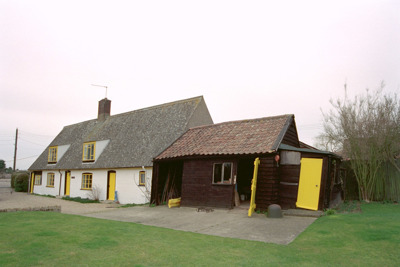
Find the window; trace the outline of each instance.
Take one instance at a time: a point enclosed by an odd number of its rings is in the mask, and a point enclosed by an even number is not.
[[[90,173],[84,173],[82,176],[82,184],[81,188],[84,189],[92,189],[92,174]]]
[[[54,187],[54,182],[55,174],[53,173],[48,173],[47,176],[47,187]]]
[[[42,175],[40,174],[35,174],[35,179],[34,177],[35,181],[35,185],[41,185],[42,183]]]
[[[83,144],[83,161],[94,161],[95,159],[95,142],[88,142]]]
[[[139,174],[139,185],[144,186],[145,184],[145,171],[140,171]]]
[[[49,147],[48,156],[48,163],[56,163],[57,161],[57,146],[51,146],[53,147]]]
[[[213,177],[213,184],[231,184],[232,182],[232,163],[216,163],[214,164]]]

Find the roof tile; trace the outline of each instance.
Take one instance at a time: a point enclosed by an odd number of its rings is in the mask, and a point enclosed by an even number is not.
[[[250,154],[267,153],[278,148],[280,142],[291,120],[295,115],[285,115],[248,120],[235,121],[199,127],[191,128],[170,146],[154,159],[157,160],[190,156],[215,155],[244,154]]]

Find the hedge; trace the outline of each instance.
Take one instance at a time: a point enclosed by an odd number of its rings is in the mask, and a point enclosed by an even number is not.
[[[14,187],[16,192],[28,192],[29,178],[29,174],[25,172],[23,173],[18,173],[15,178],[14,183]]]

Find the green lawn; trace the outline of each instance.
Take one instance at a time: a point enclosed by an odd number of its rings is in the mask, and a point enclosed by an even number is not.
[[[0,214],[0,266],[168,266],[340,266],[400,266],[400,204],[378,204],[362,204],[362,213],[337,214],[319,218],[290,245],[279,245],[210,236],[141,225],[132,223],[118,222],[50,212],[21,212]]]

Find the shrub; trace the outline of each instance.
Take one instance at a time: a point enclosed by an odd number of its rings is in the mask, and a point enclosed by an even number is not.
[[[97,200],[87,199],[79,197],[72,197],[74,198],[68,197],[62,197],[63,200],[74,201],[74,202],[85,203],[99,203],[99,201]]]
[[[100,187],[97,185],[93,185],[91,191],[90,190],[87,194],[89,199],[97,201],[99,201],[101,193],[101,187]]]
[[[11,188],[15,188],[15,180],[16,176],[20,173],[16,172],[13,172],[11,176]]]
[[[28,192],[29,178],[29,174],[27,173],[19,173],[15,178],[14,183],[14,187],[16,192]]]

